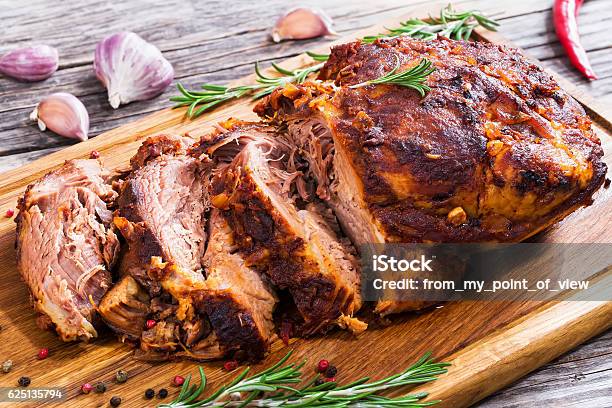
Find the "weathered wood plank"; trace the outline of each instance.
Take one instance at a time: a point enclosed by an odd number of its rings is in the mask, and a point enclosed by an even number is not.
[[[609,331],[586,343],[577,349],[541,368],[507,388],[493,395],[477,406],[481,408],[493,408],[504,407],[509,408],[529,406],[536,400],[541,407],[607,407],[612,399],[612,384],[610,380],[612,373],[612,351],[610,347],[612,340],[612,331]]]

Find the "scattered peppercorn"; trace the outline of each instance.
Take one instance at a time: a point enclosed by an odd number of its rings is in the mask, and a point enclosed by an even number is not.
[[[116,374],[116,382],[119,383],[125,383],[128,379],[128,374],[127,372],[123,370],[119,370]]]
[[[319,361],[317,365],[317,371],[320,373],[325,373],[329,366],[329,362],[330,361],[323,359]]]
[[[323,384],[324,382],[325,381],[321,378],[319,377],[315,380],[314,384],[315,386],[319,386]]]
[[[90,159],[98,159],[100,157],[100,153],[96,150],[94,150],[90,152]]]
[[[2,370],[4,373],[8,373],[11,369],[13,365],[13,364],[12,360],[8,359],[10,360],[6,360],[2,365]]]
[[[5,212],[5,217],[8,218],[9,218],[13,217],[14,213],[14,210],[12,209],[7,209],[6,214]]]
[[[105,392],[107,388],[105,384],[102,382],[98,382],[95,386],[95,392],[98,393],[103,393]]]
[[[166,398],[168,395],[168,390],[164,388],[163,388],[158,391],[158,397],[161,399]]]
[[[326,369],[325,374],[326,378],[331,378],[335,377],[337,373],[337,369],[335,366],[331,365]]]
[[[325,382],[336,382],[336,378],[334,377],[329,377],[325,379]]]
[[[145,390],[145,394],[144,395],[146,399],[152,399],[155,395],[155,391],[153,389],[149,388],[150,389]]]
[[[146,319],[145,325],[146,329],[150,330],[156,326],[156,321],[152,319],[148,319],[147,321]]]
[[[178,375],[174,377],[173,381],[174,385],[178,386],[182,386],[185,380],[183,380],[185,379],[181,376]]]
[[[31,381],[31,379],[30,378],[26,376],[23,376],[18,379],[18,385],[22,387],[26,387],[30,385]]]
[[[85,394],[89,394],[93,389],[93,387],[90,383],[86,383],[81,386],[81,392]]]
[[[38,353],[38,358],[39,360],[43,360],[47,358],[49,354],[49,352],[48,348],[41,348]]]
[[[231,361],[226,361],[223,366],[226,371],[231,371],[235,370],[238,366],[238,362],[235,360],[229,360]]]
[[[110,400],[110,403],[111,407],[118,407],[121,403],[122,402],[121,398],[117,396],[113,396]]]

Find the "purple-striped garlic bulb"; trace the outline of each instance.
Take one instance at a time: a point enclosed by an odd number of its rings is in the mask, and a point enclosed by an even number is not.
[[[0,74],[1,74],[23,81],[32,82],[41,81],[48,78],[57,71],[59,63],[58,51],[54,48],[46,45],[36,45],[38,46],[27,47],[13,50],[0,57]]]
[[[163,56],[159,49],[132,32],[121,32],[104,38],[97,44],[94,59],[94,68],[97,77],[108,90],[108,99],[111,106],[116,109],[122,104],[126,104],[133,101],[148,100],[161,94],[172,82],[174,75],[173,67]]]

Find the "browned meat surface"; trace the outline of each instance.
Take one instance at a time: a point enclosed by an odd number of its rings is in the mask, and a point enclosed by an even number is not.
[[[169,136],[158,136],[145,141],[131,162],[134,169],[123,183],[118,200],[118,212],[113,220],[128,244],[121,262],[121,272],[132,277],[145,288],[151,297],[152,310],[149,317],[157,321],[156,327],[141,333],[141,349],[157,353],[168,353],[183,349],[180,345],[194,347],[210,334],[208,320],[195,308],[192,293],[205,288],[202,266],[206,237],[206,212],[208,208],[207,180],[206,176],[207,166],[197,159],[185,154],[191,139]]]
[[[491,44],[440,39],[429,41],[397,38],[381,40],[369,45],[358,42],[335,46],[320,75],[321,80],[335,82],[313,82],[300,86],[289,85],[274,92],[256,107],[257,113],[287,127],[289,135],[300,148],[299,153],[308,160],[308,169],[303,171],[316,181],[318,196],[328,202],[356,246],[379,242],[454,242],[521,241],[562,218],[580,206],[589,204],[591,195],[603,183],[606,170],[599,141],[591,128],[591,122],[580,105],[561,89],[553,79],[514,50]],[[373,85],[357,88],[349,87],[380,76],[393,69],[399,57],[403,71],[427,57],[437,69],[426,81],[432,90],[423,98],[414,90],[394,85]],[[387,313],[405,310],[415,303],[392,303],[379,304],[378,309]]]
[[[591,123],[581,106],[562,90],[554,80],[514,50],[491,44],[440,39],[430,42],[397,37],[368,45],[355,42],[334,47],[320,78],[335,81],[336,88],[314,83],[277,90],[256,108],[258,113],[287,123],[309,160],[312,176],[318,180],[318,195],[331,203],[347,231],[357,243],[374,242],[462,242],[522,240],[562,217],[578,206],[588,203],[592,194],[603,182],[606,170],[599,141],[591,129]],[[426,82],[433,89],[423,98],[413,90],[395,85],[372,85],[354,89],[348,86],[375,78],[391,70],[399,57],[404,70],[428,57],[437,69]]]
[[[231,132],[224,134],[225,140],[208,148],[209,154],[224,156],[224,148],[234,149],[237,144],[243,146],[231,163],[223,168],[214,179],[211,201],[215,207],[222,209],[234,233],[234,239],[246,258],[246,264],[254,266],[263,272],[275,286],[290,292],[301,317],[300,328],[303,334],[310,334],[326,328],[342,314],[351,315],[360,308],[359,276],[355,259],[323,219],[314,211],[298,208],[289,193],[292,182],[296,175],[287,165],[284,158],[291,157],[291,152],[272,128],[262,126],[242,125],[230,126]]]
[[[206,281],[207,290],[202,292],[202,304],[219,341],[227,351],[238,351],[238,356],[250,359],[260,359],[265,355],[274,336],[273,312],[278,300],[270,286],[262,281],[258,273],[246,265],[233,240],[232,232],[224,218],[218,210],[212,209],[210,217],[210,237],[204,261],[207,276]]]
[[[106,293],[99,304],[98,311],[105,323],[116,332],[131,340],[136,340],[140,338],[148,315],[151,311],[149,295],[130,275],[125,276]]]
[[[87,340],[97,336],[95,307],[111,285],[111,270],[119,250],[119,243],[112,226],[112,214],[106,205],[114,200],[116,194],[107,183],[109,174],[97,160],[73,160],[66,163],[29,186],[19,204],[16,247],[18,268],[31,293],[35,309],[40,313],[39,324],[47,329],[54,328],[63,341]]]

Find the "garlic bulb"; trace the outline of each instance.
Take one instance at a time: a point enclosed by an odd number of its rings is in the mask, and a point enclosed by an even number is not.
[[[105,38],[97,44],[94,57],[94,68],[97,77],[108,90],[108,99],[111,106],[116,109],[121,105],[134,101],[150,99],[162,93],[170,84],[174,77],[174,71],[171,64],[164,58],[158,48],[144,40],[136,34],[131,32],[122,32]]]
[[[290,10],[280,17],[273,28],[272,35],[273,41],[277,43],[286,40],[297,40],[313,38],[331,34],[338,34],[332,30],[332,20],[323,10],[316,8],[299,7]]]
[[[57,71],[59,62],[58,53],[55,48],[45,45],[36,46],[17,49],[9,52],[0,58],[0,73],[7,76],[20,80],[30,82],[41,81],[50,77],[53,73]]]
[[[83,141],[88,139],[89,123],[89,116],[87,110],[80,100],[73,95],[68,93],[54,93],[44,98],[36,107],[30,116],[30,120],[36,120],[40,129],[44,132],[47,128],[61,136]]]

